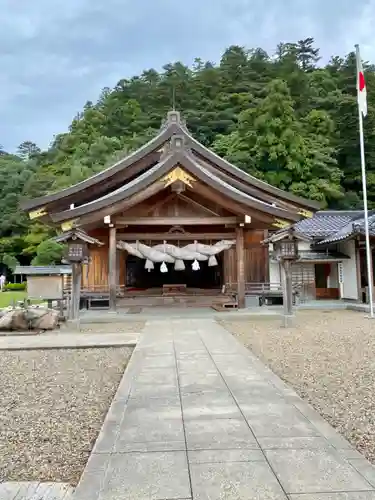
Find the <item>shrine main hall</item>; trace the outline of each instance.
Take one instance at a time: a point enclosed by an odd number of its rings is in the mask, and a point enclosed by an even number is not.
[[[108,168],[75,185],[55,193],[24,202],[21,207],[28,212],[31,218],[56,227],[59,241],[64,241],[70,236],[86,241],[88,255],[83,265],[80,283],[82,297],[86,295],[107,297],[110,309],[114,310],[130,299],[149,304],[160,304],[175,297],[193,304],[225,300],[226,292],[235,291],[238,308],[244,307],[246,286],[269,282],[269,248],[262,243],[271,233],[312,215],[319,207],[317,203],[283,191],[250,175],[208,149],[190,134],[179,112],[170,110],[158,134],[146,144]]]

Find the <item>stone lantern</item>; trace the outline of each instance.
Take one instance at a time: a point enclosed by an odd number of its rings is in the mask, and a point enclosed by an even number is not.
[[[290,227],[283,235],[283,237],[273,243],[274,247],[274,257],[281,263],[281,277],[283,292],[284,316],[284,326],[290,325],[293,314],[293,295],[292,272],[292,263],[299,259],[298,248],[298,240],[294,233],[294,229]]]

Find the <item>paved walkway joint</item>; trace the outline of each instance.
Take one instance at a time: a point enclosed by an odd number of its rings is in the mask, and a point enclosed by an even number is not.
[[[76,332],[74,333],[62,333],[52,334],[30,335],[20,335],[0,337],[0,350],[11,350],[50,349],[65,349],[107,347],[118,347],[122,346],[133,347],[136,345],[139,335],[136,333],[104,333],[100,334],[94,333],[84,333]]]
[[[341,436],[290,388],[213,319],[195,319],[150,320],[142,333],[106,418],[103,427],[74,496],[74,500],[170,500],[174,499],[279,500],[375,500],[375,469]]]

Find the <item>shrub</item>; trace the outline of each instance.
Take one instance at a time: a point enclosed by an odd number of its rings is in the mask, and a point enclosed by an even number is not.
[[[4,286],[4,290],[9,291],[22,291],[26,290],[26,286],[27,286],[26,282],[22,282],[24,283],[8,283]]]

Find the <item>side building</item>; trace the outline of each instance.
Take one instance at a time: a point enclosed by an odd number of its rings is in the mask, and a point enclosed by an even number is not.
[[[293,225],[298,242],[299,254],[299,260],[293,265],[293,285],[300,288],[301,298],[306,301],[313,299],[340,299],[355,302],[368,302],[368,288],[365,245],[364,216],[363,211],[333,211],[327,210],[316,212],[313,218],[300,221]],[[280,274],[279,263],[272,259],[272,247],[274,243],[283,237],[284,231],[279,229],[266,239],[271,257],[269,263],[270,283],[280,283]],[[375,211],[369,213],[370,236],[372,251],[372,262],[374,262],[373,255],[375,244]]]

